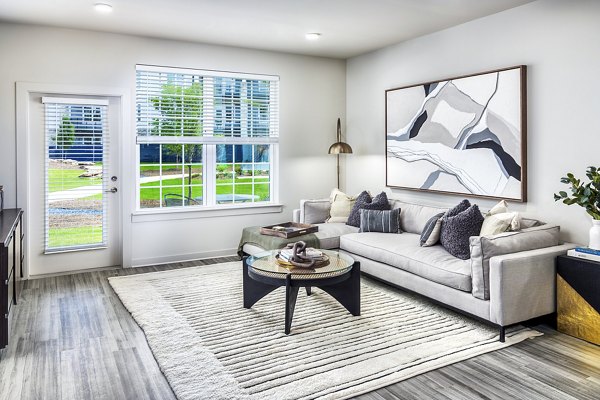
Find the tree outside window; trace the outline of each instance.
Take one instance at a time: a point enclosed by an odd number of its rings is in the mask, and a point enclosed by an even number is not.
[[[153,119],[151,126],[151,134],[163,136],[200,136],[203,132],[202,116],[203,112],[203,90],[201,82],[195,81],[191,85],[186,86],[169,83],[163,85],[160,96],[151,99],[152,106],[160,115]],[[192,166],[190,162],[201,159],[202,151],[202,145],[162,144],[167,153],[176,157],[178,163],[182,162],[186,164],[187,172],[188,190],[187,197],[192,199],[192,180],[194,175]]]

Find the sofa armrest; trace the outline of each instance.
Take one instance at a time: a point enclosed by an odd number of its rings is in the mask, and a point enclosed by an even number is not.
[[[557,246],[560,244],[560,227],[556,225],[545,225],[543,226],[517,231],[501,233],[496,235],[486,236],[474,236],[470,238],[472,290],[473,296],[485,300],[489,300],[490,296],[490,285],[489,280],[490,261],[492,257]]]
[[[292,212],[292,221],[296,223],[300,223],[300,209],[294,209]]]
[[[316,224],[325,222],[328,218],[331,205],[329,199],[319,199],[315,200],[300,200],[300,209],[299,222],[309,224]]]
[[[505,326],[556,312],[555,292],[556,288],[556,271],[555,260],[558,255],[562,255],[577,245],[571,244],[561,245],[497,256],[490,258],[490,321]]]

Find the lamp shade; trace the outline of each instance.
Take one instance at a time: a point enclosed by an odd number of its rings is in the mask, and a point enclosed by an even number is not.
[[[337,142],[331,145],[328,152],[330,154],[350,154],[353,152],[351,146],[346,143],[341,141],[341,122],[338,117],[337,124]]]
[[[351,147],[349,144],[342,142],[336,142],[330,146],[328,153],[331,154],[350,154],[353,152]]]

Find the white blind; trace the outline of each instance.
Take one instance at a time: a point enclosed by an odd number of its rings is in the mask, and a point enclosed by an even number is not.
[[[272,143],[278,140],[279,132],[279,78],[275,76],[234,73],[213,71],[158,67],[137,65],[136,91],[137,143],[167,142],[174,143]]]
[[[91,99],[55,98],[44,97],[42,101],[45,106],[45,233],[44,241],[46,253],[87,249],[106,246],[107,221],[106,216],[107,205],[104,191],[108,189],[108,179],[104,179],[109,167],[108,162],[109,142],[107,116],[108,101]]]

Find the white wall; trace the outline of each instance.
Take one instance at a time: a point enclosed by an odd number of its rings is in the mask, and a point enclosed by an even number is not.
[[[6,208],[16,205],[15,108],[15,81],[94,86],[105,86],[129,88],[133,96],[135,88],[135,64],[148,64],[280,75],[280,116],[280,201],[284,206],[284,213],[133,223],[133,256],[135,264],[157,261],[179,260],[232,252],[237,245],[243,226],[283,222],[291,219],[291,209],[296,208],[300,198],[324,196],[335,184],[335,159],[327,154],[328,146],[335,140],[335,124],[338,117],[345,118],[345,61],[253,50],[85,31],[15,24],[0,23],[0,184],[5,186]],[[124,135],[135,135],[133,130]],[[126,215],[125,222],[129,223],[130,218]]]
[[[347,63],[346,110],[349,142],[356,153],[347,159],[347,188],[352,194],[367,189],[375,192],[385,187],[384,131],[385,117],[384,110],[386,89],[522,64],[528,65],[528,203],[516,204],[510,206],[528,215],[561,225],[565,240],[587,243],[587,232],[592,223],[584,210],[576,206],[569,207],[553,201],[553,193],[564,187],[558,180],[568,172],[583,176],[587,165],[600,165],[600,50],[600,1],[584,1],[543,0],[350,59]],[[392,190],[393,197],[419,201],[428,204],[454,205],[461,197],[399,190]],[[494,201],[474,200],[484,209],[493,205]]]

